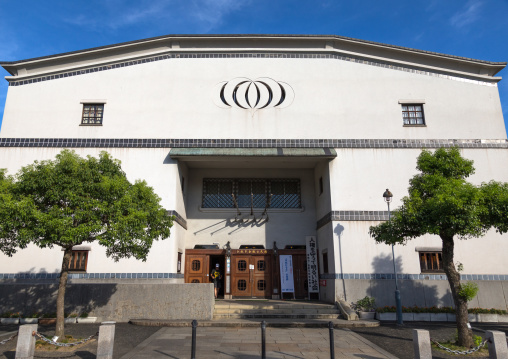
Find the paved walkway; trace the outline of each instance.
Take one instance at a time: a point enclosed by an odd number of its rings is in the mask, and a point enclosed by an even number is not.
[[[261,358],[261,328],[198,327],[196,338],[196,359],[207,358],[239,358],[248,359]],[[267,327],[266,332],[266,359],[282,358],[293,359],[302,358],[329,359],[329,330],[325,328],[279,328]],[[120,359],[162,358],[167,359],[191,358],[191,348],[192,328],[163,327]],[[369,359],[382,358],[397,359],[395,357],[362,337],[347,329],[334,329],[335,358],[360,358]]]

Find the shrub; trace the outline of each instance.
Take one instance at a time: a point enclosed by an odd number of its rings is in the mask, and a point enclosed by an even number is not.
[[[365,296],[365,297],[352,304],[353,309],[357,310],[358,311],[362,311],[366,312],[373,311],[375,307],[375,300],[373,297]]]
[[[471,301],[477,294],[479,289],[477,284],[475,282],[469,281],[467,283],[461,284],[460,289],[458,294],[465,300],[467,301]]]
[[[88,317],[88,313],[86,312],[82,312],[84,313],[81,313],[79,317],[82,318],[87,318]]]

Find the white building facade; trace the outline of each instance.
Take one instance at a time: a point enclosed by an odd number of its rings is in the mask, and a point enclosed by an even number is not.
[[[369,227],[389,218],[382,196],[387,187],[394,195],[393,210],[407,193],[408,181],[416,172],[416,159],[422,149],[458,146],[463,156],[474,161],[477,173],[469,179],[476,184],[491,180],[508,182],[508,146],[495,74],[507,65],[334,36],[287,36],[263,35],[183,36],[178,34],[27,60],[0,63],[11,74],[0,138],[0,166],[12,174],[36,160],[53,159],[63,148],[71,148],[83,157],[107,151],[120,160],[129,180],[144,179],[162,199],[162,204],[176,219],[169,238],[155,242],[146,262],[125,259],[115,262],[105,256],[105,249],[93,243],[76,248],[74,283],[125,282],[210,283],[209,274],[217,262],[225,273],[221,293],[225,298],[317,298],[331,303],[341,298],[351,301],[372,294],[380,304],[392,304],[394,274],[391,247],[376,243],[368,234]],[[402,288],[403,305],[453,305],[440,264],[441,240],[435,236],[425,236],[395,248],[395,260]],[[485,237],[456,243],[456,260],[464,264],[463,278],[478,281],[481,290],[475,306],[507,307],[500,295],[508,296],[507,236],[490,231]],[[62,250],[30,247],[10,257],[0,256],[0,274],[5,279],[53,280],[59,272]],[[287,274],[281,262],[292,258],[293,289],[281,286],[281,277]],[[309,255],[315,242],[316,256]]]

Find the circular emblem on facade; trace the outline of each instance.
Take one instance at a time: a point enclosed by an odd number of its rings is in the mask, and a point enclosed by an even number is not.
[[[213,94],[214,102],[217,106],[224,108],[260,109],[269,108],[283,108],[288,106],[294,101],[294,90],[286,83],[276,81],[270,78],[260,78],[253,80],[246,78],[236,78],[226,82],[219,83],[215,86]]]

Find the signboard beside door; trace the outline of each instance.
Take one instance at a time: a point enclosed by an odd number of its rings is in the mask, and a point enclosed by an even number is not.
[[[317,250],[317,241],[315,236],[306,236],[306,245],[307,265],[308,285],[308,289],[309,299],[311,299],[312,293],[317,293],[319,298],[319,277],[318,273]]]
[[[293,298],[295,298],[295,293],[293,273],[293,268],[292,255],[279,255],[280,267],[281,285],[281,289],[282,297],[286,293],[293,293]]]

